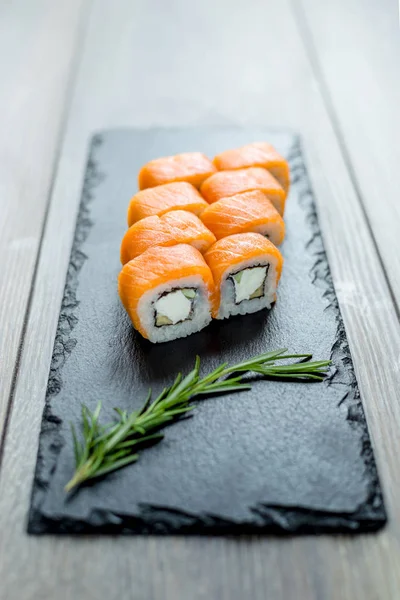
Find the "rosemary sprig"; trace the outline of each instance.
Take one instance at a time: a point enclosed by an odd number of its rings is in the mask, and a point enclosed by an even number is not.
[[[276,378],[292,380],[319,381],[323,380],[331,360],[311,362],[312,354],[286,354],[286,348],[259,355],[231,366],[226,363],[222,364],[206,376],[200,378],[200,360],[197,356],[194,369],[184,378],[179,373],[171,386],[163,390],[154,401],[150,390],[141,409],[129,413],[118,408],[114,409],[118,417],[116,422],[105,425],[99,425],[101,402],[92,413],[86,406],[82,406],[82,419],[83,441],[79,441],[73,425],[72,430],[75,458],[75,473],[64,489],[70,491],[85,482],[102,476],[137,461],[139,457],[137,450],[146,445],[158,443],[164,437],[160,430],[186,415],[196,407],[190,401],[195,397],[212,394],[233,392],[251,389],[250,383],[242,380],[246,374],[253,373],[266,378]],[[277,365],[275,361],[296,359],[297,362]]]

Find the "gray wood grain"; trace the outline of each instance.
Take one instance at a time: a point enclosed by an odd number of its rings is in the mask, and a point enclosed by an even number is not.
[[[0,482],[0,587],[5,600],[21,597],[27,600],[50,598],[163,600],[220,598],[224,600],[300,598],[306,600],[388,600],[398,598],[400,547],[400,469],[397,447],[400,413],[397,395],[400,382],[400,329],[382,270],[370,237],[368,227],[288,0],[277,2],[205,0],[201,3],[117,0],[95,0],[73,97],[50,208],[15,393]],[[82,180],[88,137],[93,130],[106,127],[217,123],[262,124],[292,127],[302,132],[331,266],[345,320],[390,513],[390,525],[381,535],[357,537],[275,539],[119,538],[28,538],[24,530],[49,364]]]
[[[83,0],[71,0],[67,3],[55,3],[51,0],[0,2],[0,204],[1,208],[0,231],[0,440],[5,419],[15,365],[35,268],[58,146],[72,63],[77,40]]]
[[[400,307],[400,254],[399,250],[400,212],[397,189],[398,170],[400,162],[400,146],[397,142],[400,135],[400,75],[399,68],[400,50],[399,5],[398,0],[340,0],[333,2],[322,2],[318,0],[293,0],[293,5],[313,64],[320,77],[321,87],[328,102],[352,170],[353,179],[362,197],[366,212],[395,297]]]

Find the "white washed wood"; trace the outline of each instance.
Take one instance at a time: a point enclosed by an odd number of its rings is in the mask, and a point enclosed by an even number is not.
[[[377,600],[396,598],[400,574],[393,566],[399,561],[399,524],[400,464],[396,456],[400,411],[396,396],[400,381],[400,369],[394,370],[400,346],[400,331],[385,282],[355,193],[287,0],[276,2],[205,0],[201,3],[116,0],[96,0],[74,94],[53,195],[18,379],[0,486],[0,579],[7,599],[21,595],[27,600],[46,598],[167,599],[242,599]],[[391,515],[390,527],[379,536],[286,539],[106,538],[97,539],[27,538],[24,529],[48,369],[81,187],[88,137],[93,130],[105,127],[224,123],[261,123],[293,127],[303,133],[329,255],[350,339]],[[375,286],[382,290],[378,302],[374,294]]]
[[[0,206],[1,210],[0,227],[0,440],[8,403],[14,368],[30,292],[57,152],[68,85],[81,16],[82,0],[71,0],[67,3],[56,3],[51,0],[17,0],[13,2],[0,2]]]
[[[400,221],[399,182],[400,148],[400,49],[399,0],[336,0],[332,2],[322,2],[318,0],[293,0],[303,32],[309,41],[309,49],[322,76],[326,93],[330,97],[342,136],[347,148],[369,220],[393,290],[400,307],[400,254],[399,243]]]

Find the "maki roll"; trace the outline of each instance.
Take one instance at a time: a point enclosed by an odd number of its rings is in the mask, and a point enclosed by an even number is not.
[[[121,300],[134,326],[142,335],[153,343],[164,342],[187,336],[204,328],[211,320],[211,312],[214,299],[214,285],[211,270],[198,250],[187,244],[180,244],[170,247],[153,246],[123,266],[118,279],[118,289]]]
[[[175,182],[140,191],[131,199],[128,209],[127,220],[129,226],[144,218],[155,215],[160,216],[172,210],[186,210],[199,216],[208,205],[197,190],[190,183],[184,182]]]
[[[219,240],[207,251],[204,257],[211,270],[215,286],[215,301],[213,309],[213,317],[217,319],[228,318],[233,315],[253,313],[264,308],[270,308],[272,303],[276,300],[276,292],[282,269],[283,261],[281,253],[269,240],[257,233],[243,233],[226,237]]]
[[[201,219],[208,228],[219,239],[233,234],[251,232],[259,233],[269,239],[273,244],[278,245],[282,243],[285,235],[285,225],[283,219],[264,193],[258,190],[254,190],[222,199],[208,206],[202,214]]]
[[[221,171],[216,173],[207,179],[202,185],[200,190],[202,195],[208,203],[213,203],[223,198],[249,191],[258,190],[264,192],[282,216],[284,212],[286,194],[282,187],[274,177],[266,169],[259,167],[251,167],[253,168],[240,169],[232,171]]]
[[[170,246],[181,243],[189,244],[196,248],[203,253],[216,241],[216,237],[202,222],[197,216],[190,212],[181,210],[174,210],[163,215],[147,217],[135,223],[128,229],[123,238],[121,245],[121,262],[124,264],[142,253],[152,246]]]
[[[290,172],[288,163],[276,150],[271,144],[264,142],[255,142],[235,149],[227,150],[214,157],[213,162],[218,170],[233,170],[256,166],[265,168],[274,176],[284,189],[287,194],[290,186]]]
[[[139,189],[141,190],[167,183],[182,181],[188,182],[198,188],[204,180],[217,170],[213,163],[203,153],[197,152],[188,152],[172,156],[155,159],[143,166],[139,173],[138,180]]]

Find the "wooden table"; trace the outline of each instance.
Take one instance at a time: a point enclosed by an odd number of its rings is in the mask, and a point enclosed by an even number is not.
[[[137,600],[266,600],[388,600],[400,598],[400,211],[399,35],[397,0],[95,0],[0,0],[0,438],[0,600],[78,599]],[[217,124],[261,124],[292,128],[302,133],[324,237],[357,371],[390,518],[387,528],[377,535],[287,538],[85,538],[27,537],[25,527],[48,371],[79,199],[89,135],[96,129],[118,126]]]

